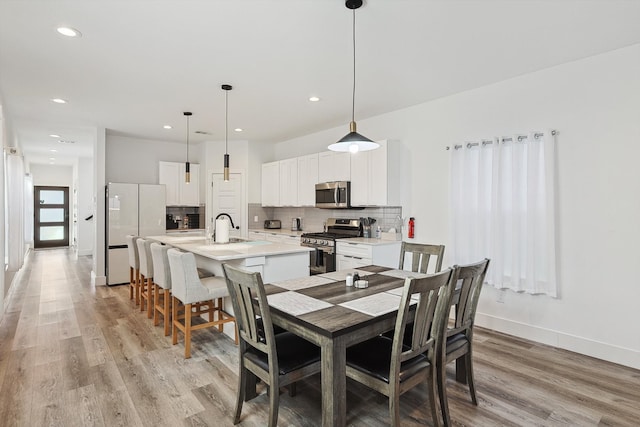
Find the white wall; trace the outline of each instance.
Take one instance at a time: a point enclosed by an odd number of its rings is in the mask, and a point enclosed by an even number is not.
[[[69,187],[70,191],[70,204],[71,202],[71,193],[73,185],[73,166],[63,165],[35,164],[31,163],[29,167],[31,173],[33,177],[33,186],[52,186]]]
[[[630,47],[562,65],[413,107],[358,122],[358,131],[372,139],[398,139],[403,152],[403,163],[411,178],[403,183],[409,190],[402,203],[404,215],[416,217],[416,242],[449,243],[448,156],[444,146],[480,138],[547,129],[557,129],[558,235],[559,297],[533,296],[484,288],[478,311],[477,324],[640,369],[640,322],[635,321],[640,293],[636,267],[640,258],[640,225],[640,169],[637,165],[640,149],[640,44]],[[280,159],[322,150],[347,132],[347,120],[344,126],[277,144],[274,155]],[[455,261],[445,257],[445,265]]]
[[[78,158],[77,171],[78,178],[76,182],[77,192],[77,211],[78,216],[77,231],[77,251],[79,256],[91,255],[93,250],[94,242],[94,235],[93,224],[96,219],[93,202],[94,188],[93,165],[93,158]],[[85,220],[89,215],[93,215],[93,220]]]

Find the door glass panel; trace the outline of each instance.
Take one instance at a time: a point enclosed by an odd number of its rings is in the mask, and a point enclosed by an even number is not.
[[[60,208],[53,208],[49,209],[40,209],[40,223],[55,222],[64,222],[64,209]]]
[[[40,241],[56,240],[60,240],[64,239],[64,226],[44,226],[40,228]]]
[[[40,204],[64,204],[64,191],[50,190],[42,190],[39,192],[40,196]]]

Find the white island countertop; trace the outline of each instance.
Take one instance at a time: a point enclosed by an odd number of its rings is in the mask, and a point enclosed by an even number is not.
[[[161,235],[157,236],[148,236],[147,238],[211,259],[219,261],[258,257],[266,257],[280,255],[302,253],[307,253],[313,250],[313,248],[267,241],[257,240],[234,242],[221,244],[217,243],[207,243],[203,236],[190,236]]]

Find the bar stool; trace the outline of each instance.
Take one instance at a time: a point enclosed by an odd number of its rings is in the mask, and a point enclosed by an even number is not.
[[[139,259],[138,248],[136,242],[140,237],[132,235],[127,235],[126,238],[128,250],[128,254],[130,269],[130,282],[129,287],[130,299],[133,299],[135,293],[135,301],[136,305],[140,304],[140,292]]]
[[[231,322],[235,323],[235,318],[223,310],[223,297],[229,296],[225,278],[215,276],[199,279],[194,254],[189,252],[183,252],[172,248],[167,251],[170,268],[172,292],[172,343],[177,345],[178,337],[178,331],[182,331],[185,336],[185,358],[191,358],[191,331],[215,326],[222,333],[224,324]],[[208,313],[208,322],[192,325],[192,315],[199,316]],[[238,343],[238,334],[236,326],[235,331],[235,342]]]
[[[153,269],[153,265],[150,248],[152,241],[141,238],[139,238],[136,242],[138,248],[139,260],[140,282],[140,311],[145,311],[145,301],[146,303],[147,317],[151,320],[153,312],[153,277],[154,273]]]
[[[158,325],[160,320],[159,315],[163,315],[164,333],[167,337],[170,333],[171,303],[171,279],[169,263],[167,252],[171,247],[157,243],[152,243],[150,247],[151,251],[154,268],[154,309],[153,322],[154,326]]]

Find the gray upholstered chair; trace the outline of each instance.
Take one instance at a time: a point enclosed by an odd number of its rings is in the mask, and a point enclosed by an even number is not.
[[[446,365],[456,359],[456,375],[459,381],[467,383],[473,404],[477,406],[477,401],[474,381],[472,360],[473,350],[473,330],[475,315],[481,290],[490,260],[486,259],[477,263],[458,267],[456,291],[457,295],[455,306],[455,319],[454,326],[446,330],[446,337],[445,352],[441,354],[438,363],[438,386],[442,415],[445,426],[451,425],[448,407],[445,379],[445,373]]]
[[[170,268],[172,292],[172,344],[177,344],[179,330],[185,334],[185,358],[191,358],[191,331],[216,326],[221,333],[225,323],[235,322],[235,318],[224,311],[223,298],[229,296],[225,279],[215,276],[199,279],[194,253],[184,252],[170,248],[167,252]],[[208,314],[208,320],[203,323],[192,324],[192,317],[201,315]],[[236,327],[235,339],[238,343],[238,336]]]
[[[418,385],[426,382],[429,392],[430,408],[434,427],[440,425],[436,402],[437,388],[436,358],[438,354],[443,352],[443,343],[456,273],[456,269],[449,269],[423,278],[406,278],[401,299],[393,339],[382,335],[347,348],[347,376],[389,397],[389,408],[392,427],[400,425],[399,399],[401,394]],[[420,295],[415,311],[414,326],[408,340],[405,340],[405,329],[411,316],[410,307],[414,295]]]
[[[140,286],[139,265],[139,261],[138,248],[136,242],[140,237],[132,235],[127,235],[126,237],[128,252],[128,257],[130,269],[130,280],[129,289],[130,299],[135,299],[136,306],[140,303],[139,286]]]
[[[167,252],[171,247],[157,243],[153,243],[150,245],[154,269],[154,278],[153,282],[154,286],[153,320],[154,326],[158,325],[160,320],[159,315],[163,316],[164,335],[167,336],[170,334],[171,304],[171,279],[169,262]]]
[[[432,256],[437,257],[435,267],[433,272],[441,272],[443,258],[445,247],[444,245],[437,245],[425,244],[409,243],[402,241],[399,264],[399,269],[404,269],[405,255],[411,252],[412,256],[411,271],[415,272],[426,273]]]
[[[146,306],[147,316],[151,320],[153,312],[153,277],[154,273],[153,268],[153,263],[150,249],[151,241],[141,238],[139,238],[136,242],[138,250],[139,260],[140,283],[139,287],[140,301],[140,310],[144,311]]]
[[[249,371],[268,385],[270,401],[269,416],[269,427],[277,426],[279,402],[279,387],[288,385],[294,386],[296,381],[320,372],[320,348],[290,332],[274,333],[270,312],[260,273],[244,271],[224,263],[223,268],[237,321],[240,336],[239,345],[239,379],[234,424],[239,424],[244,399],[248,397],[247,392]]]

